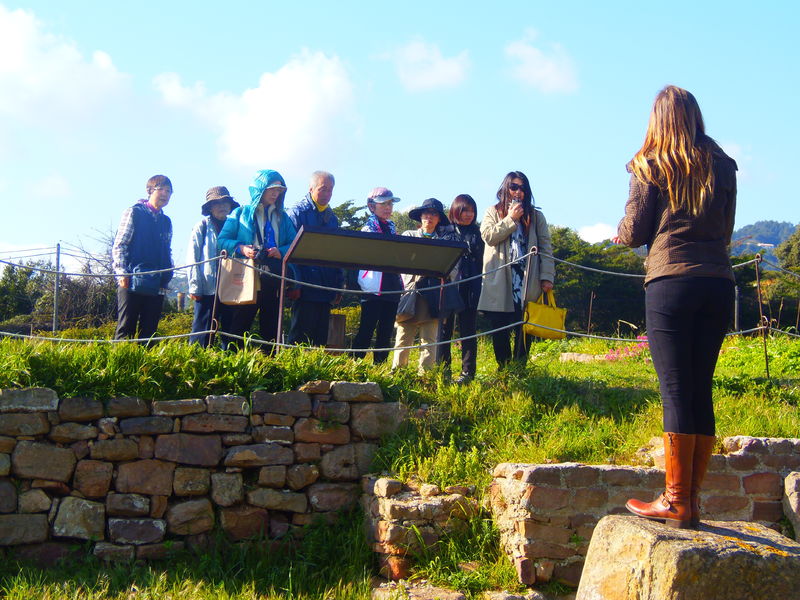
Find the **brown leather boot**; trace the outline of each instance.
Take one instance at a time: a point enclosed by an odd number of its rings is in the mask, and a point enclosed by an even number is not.
[[[692,471],[692,480],[691,497],[692,515],[691,519],[692,527],[696,528],[700,522],[700,510],[699,495],[707,470],[709,462],[715,446],[716,440],[715,436],[701,435],[696,435]]]
[[[692,473],[696,434],[681,434],[669,432],[663,435],[665,451],[665,459],[666,481],[665,490],[655,501],[648,503],[633,499],[628,500],[625,507],[632,513],[642,517],[662,521],[669,526],[679,528],[690,528],[692,516],[691,494],[692,486]]]

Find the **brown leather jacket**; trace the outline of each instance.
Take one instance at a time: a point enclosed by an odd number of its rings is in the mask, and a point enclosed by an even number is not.
[[[646,244],[648,248],[645,283],[660,277],[685,276],[733,278],[728,250],[734,225],[736,198],[736,163],[712,140],[706,137],[702,142],[712,145],[714,185],[713,196],[701,215],[693,216],[684,210],[670,211],[667,193],[659,188],[639,181],[635,176],[631,176],[629,197],[625,209],[625,215],[618,225],[618,236],[623,244],[635,248]]]

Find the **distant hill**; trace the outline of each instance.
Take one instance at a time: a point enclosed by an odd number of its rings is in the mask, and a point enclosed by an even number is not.
[[[760,253],[765,258],[777,264],[779,259],[773,254],[776,247],[794,233],[798,225],[787,222],[766,220],[747,225],[733,232],[732,238],[731,253],[735,256]]]

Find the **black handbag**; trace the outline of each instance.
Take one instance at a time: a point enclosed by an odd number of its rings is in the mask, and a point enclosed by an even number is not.
[[[410,290],[408,290],[401,295],[397,310],[396,319],[395,319],[398,324],[412,319],[416,316],[416,304],[420,294],[417,290],[416,285]]]

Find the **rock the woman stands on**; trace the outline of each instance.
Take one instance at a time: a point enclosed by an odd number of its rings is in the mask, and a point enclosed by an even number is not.
[[[635,514],[681,528],[696,526],[700,521],[699,493],[715,443],[715,422],[712,399],[713,373],[733,308],[734,282],[728,251],[734,224],[736,197],[736,163],[706,134],[701,112],[694,96],[682,88],[667,86],[656,97],[643,145],[627,166],[631,175],[629,197],[616,239],[629,247],[649,246],[645,280],[647,336],[662,395],[666,478],[665,490],[652,504],[632,499],[625,506]]]
[[[377,328],[375,339],[375,348],[386,348],[390,346],[397,308],[400,297],[398,293],[388,294],[384,292],[396,292],[403,289],[402,280],[398,274],[366,270],[360,270],[358,276],[359,287],[366,292],[373,292],[368,295],[362,295],[360,300],[361,316],[358,331],[353,342],[353,348],[360,349],[368,348],[373,334]],[[361,231],[390,235],[396,235],[395,223],[390,220],[394,203],[400,200],[386,187],[378,187],[373,189],[367,200],[367,206],[371,214]],[[375,351],[373,355],[373,363],[380,364],[386,361],[390,351]],[[362,357],[366,355],[360,353],[353,356]]]
[[[468,248],[458,263],[458,279],[465,279],[482,274],[484,243],[476,221],[477,207],[475,200],[469,195],[460,193],[454,200],[449,209],[449,217],[457,240],[465,242]],[[477,309],[482,287],[482,278],[478,278],[459,284],[458,289],[465,308],[461,311],[448,316],[443,323],[442,340],[452,340],[456,319],[458,322],[458,337],[467,337],[475,335],[477,326]],[[461,341],[462,357],[461,375],[455,382],[464,383],[471,381],[476,375],[477,338]],[[439,347],[439,360],[449,368],[451,361],[451,344],[445,344]]]
[[[256,259],[261,266],[270,265],[272,270],[288,250],[296,234],[295,228],[283,208],[287,188],[283,177],[275,170],[261,170],[257,174],[253,184],[249,189],[251,200],[250,204],[237,209],[228,216],[218,238],[218,250],[224,250],[231,256]],[[260,286],[256,304],[232,307],[230,333],[240,336],[249,330],[257,311],[259,314],[259,335],[265,341],[276,341],[279,306],[280,279],[262,273],[258,279]],[[238,348],[241,344],[237,339],[228,343]],[[270,351],[270,346],[262,346],[263,351]]]
[[[492,329],[497,329],[522,320],[525,303],[537,300],[542,293],[551,290],[553,286],[555,268],[553,259],[539,254],[495,271],[500,266],[522,258],[535,246],[544,254],[552,255],[552,246],[547,223],[541,211],[534,206],[532,191],[528,179],[523,173],[516,171],[506,175],[497,193],[498,202],[487,210],[480,227],[481,235],[486,244],[483,261],[484,280],[478,307],[489,319]],[[505,329],[492,334],[493,349],[499,367],[504,367],[512,358],[510,340],[512,329]],[[520,326],[514,328],[515,340],[513,357],[523,361],[527,359],[529,343]]]
[[[240,206],[233,198],[226,187],[218,186],[208,189],[205,202],[201,208],[201,213],[204,217],[193,227],[187,254],[187,264],[194,264],[188,272],[188,288],[190,297],[195,301],[191,341],[207,348],[210,341],[210,333],[198,334],[197,332],[210,330],[212,325],[212,314],[216,316],[222,330],[226,331],[230,329],[229,320],[232,308],[216,301],[218,261],[196,264],[218,256],[217,239],[229,213]]]
[[[396,326],[397,331],[395,347],[412,346],[418,332],[421,344],[435,344],[438,340],[440,320],[439,307],[440,294],[438,289],[416,293],[416,303],[413,316],[404,320],[399,313]],[[453,233],[448,229],[449,222],[440,201],[434,198],[424,200],[422,205],[409,211],[410,218],[421,223],[420,229],[403,232],[404,236],[433,239],[453,239]],[[409,292],[417,288],[425,288],[437,285],[439,281],[434,278],[417,275],[404,274],[402,278],[405,290]],[[434,365],[436,357],[436,346],[420,348],[418,372],[422,373]],[[408,364],[410,349],[394,351],[392,369]],[[457,266],[450,275],[451,280],[457,276]]]

